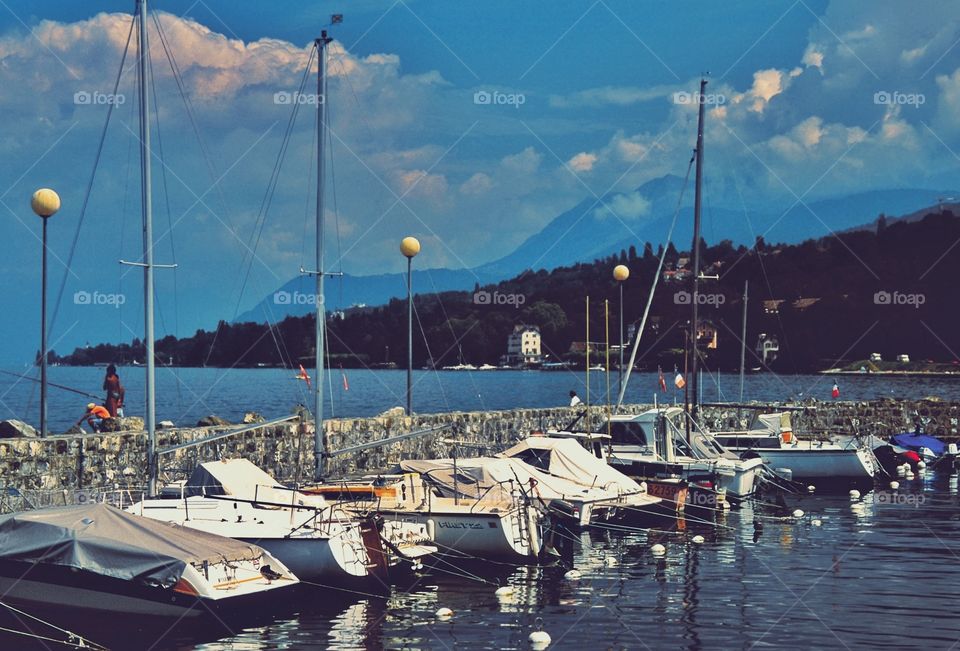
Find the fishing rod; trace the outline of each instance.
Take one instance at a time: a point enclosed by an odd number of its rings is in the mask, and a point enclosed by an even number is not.
[[[101,396],[92,394],[63,385],[47,381],[47,385],[53,387],[98,400],[99,401],[104,399]],[[41,380],[24,375],[0,369],[0,373],[27,380],[36,383],[40,383]]]

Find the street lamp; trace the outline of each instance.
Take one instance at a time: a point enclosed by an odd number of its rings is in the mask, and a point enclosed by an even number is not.
[[[41,384],[40,407],[40,423],[41,437],[45,437],[47,433],[47,322],[46,311],[47,277],[47,220],[61,208],[61,201],[57,193],[51,189],[43,188],[38,190],[32,195],[31,202],[32,209],[42,220],[42,274],[41,297]]]
[[[622,391],[623,379],[623,365],[624,361],[623,348],[623,327],[624,323],[623,314],[623,283],[628,279],[630,272],[629,268],[625,265],[620,265],[614,266],[613,275],[619,286],[620,309],[619,330],[619,368],[618,366],[619,375],[618,392]]]
[[[406,401],[406,412],[409,416],[412,412],[412,389],[413,339],[412,335],[413,317],[412,282],[412,259],[421,251],[420,241],[414,237],[405,237],[400,243],[400,251],[407,259],[407,288],[408,310],[408,355]]]

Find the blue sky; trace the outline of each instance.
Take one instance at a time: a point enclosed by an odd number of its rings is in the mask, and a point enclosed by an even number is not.
[[[950,2],[922,2],[923,12],[904,2],[765,1],[761,2],[456,2],[359,0],[342,5],[293,2],[248,3],[169,1],[152,3],[189,89],[209,167],[184,111],[156,34],[150,36],[165,165],[155,165],[157,262],[178,261],[177,273],[159,271],[160,333],[188,334],[242,311],[310,264],[309,169],[313,123],[300,119],[249,271],[252,235],[290,110],[273,98],[296,87],[312,39],[334,11],[344,11],[344,24],[333,26],[330,105],[339,243],[330,253],[346,273],[367,274],[403,269],[396,242],[409,233],[422,239],[422,267],[468,267],[499,258],[586,196],[631,191],[664,173],[682,174],[694,139],[696,107],[676,94],[694,92],[700,72],[709,71],[716,102],[708,110],[706,189],[714,203],[784,210],[793,203],[873,189],[955,187],[960,148],[960,18]],[[54,287],[60,284],[106,111],[103,105],[77,103],[77,93],[108,93],[119,64],[134,2],[7,2],[0,7],[0,113],[6,127],[0,140],[0,234],[7,245],[1,266],[8,285],[7,306],[21,317],[0,324],[7,346],[0,357],[9,364],[28,362],[38,319],[39,221],[28,212],[28,197],[37,186],[56,187],[65,205],[51,223]],[[133,72],[120,83],[125,100],[114,116],[52,338],[59,352],[87,341],[127,340],[142,331],[138,273],[119,267],[118,258],[137,259],[140,248]],[[124,304],[75,305],[74,293],[123,294]],[[624,223],[646,219],[644,196],[622,201]],[[520,105],[482,105],[473,100],[479,91],[523,98]]]

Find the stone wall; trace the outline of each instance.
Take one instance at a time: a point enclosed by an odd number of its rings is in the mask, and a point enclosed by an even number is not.
[[[328,450],[338,450],[392,436],[436,427],[442,429],[388,445],[348,454],[334,454],[328,458],[328,474],[370,473],[389,468],[402,459],[448,456],[456,443],[461,455],[480,454],[501,450],[534,431],[568,426],[583,409],[555,408],[481,412],[467,412],[325,420]],[[45,503],[71,500],[72,492],[108,488],[141,488],[147,483],[146,434],[142,432],[53,436],[45,439],[0,439],[0,488],[15,488],[29,493]],[[305,481],[312,477],[314,459],[312,423],[293,422],[269,426],[161,456],[162,480],[182,479],[197,463],[225,457],[246,457],[283,481]],[[927,432],[950,441],[957,441],[960,404],[933,400],[914,401],[882,400],[867,402],[806,403],[794,416],[794,429],[799,433],[873,433],[881,436],[912,429],[914,412],[930,419]],[[161,449],[223,431],[224,427],[158,430],[158,444]],[[711,428],[735,428],[736,408],[705,408],[704,420]],[[597,406],[590,411],[594,425],[600,425],[606,410]],[[629,405],[623,411],[636,414],[649,406]],[[580,420],[576,427],[582,429],[585,421]]]

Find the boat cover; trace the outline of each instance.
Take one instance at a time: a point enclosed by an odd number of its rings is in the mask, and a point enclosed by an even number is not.
[[[584,477],[582,482],[574,481],[548,473],[518,459],[498,457],[457,458],[455,474],[453,459],[416,460],[405,460],[400,463],[402,469],[406,472],[420,473],[446,496],[458,495],[469,498],[494,498],[501,494],[497,488],[508,492],[519,484],[524,491],[532,491],[534,495],[546,500],[557,499],[580,501],[599,501],[615,499],[625,492],[640,494],[639,485],[632,491],[623,491],[617,486],[606,488],[592,484],[594,476]]]
[[[552,475],[579,483],[610,489],[620,493],[634,493],[642,491],[639,484],[631,478],[615,469],[588,451],[574,440],[537,436],[525,439],[497,456],[516,458]]]
[[[309,502],[310,506],[323,507],[326,503],[321,496],[306,496],[300,493],[283,488],[273,477],[253,463],[245,459],[229,459],[204,463],[198,466],[187,481],[184,491],[186,496],[205,495],[226,495],[245,500],[255,500],[277,505]]]
[[[891,442],[900,447],[911,449],[915,451],[919,451],[920,447],[926,447],[936,456],[942,455],[945,451],[947,446],[944,442],[934,437],[927,435],[908,433],[891,436]]]
[[[17,561],[75,568],[104,576],[170,588],[176,584],[188,563],[197,564],[258,559],[264,552],[254,545],[180,526],[132,515],[106,504],[94,504],[51,508],[0,515],[0,560]]]

